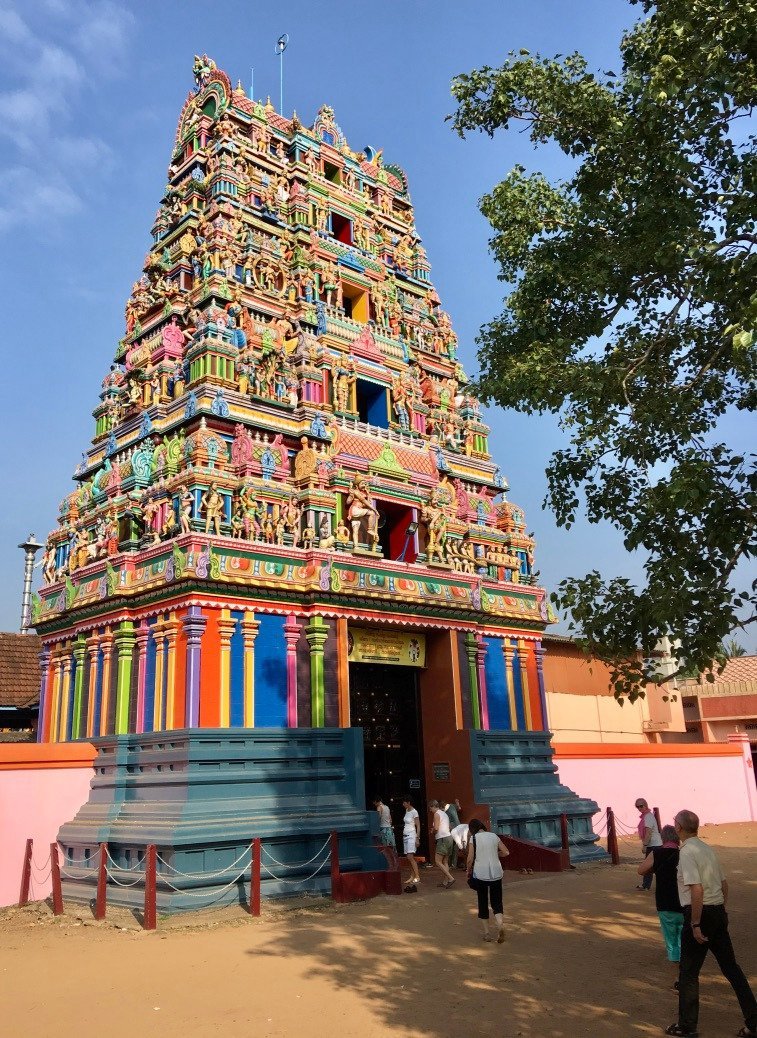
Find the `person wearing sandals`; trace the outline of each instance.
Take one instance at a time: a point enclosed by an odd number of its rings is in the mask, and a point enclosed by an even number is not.
[[[433,815],[433,827],[435,842],[435,862],[445,878],[440,885],[443,889],[448,889],[454,884],[455,880],[446,864],[454,844],[454,842],[450,834],[450,819],[437,800],[430,800],[428,806]]]
[[[403,820],[403,851],[411,870],[411,876],[404,888],[406,892],[415,892],[420,881],[418,866],[415,858],[420,834],[420,824],[418,811],[414,808],[410,797],[405,797],[402,802],[405,812]]]
[[[384,804],[380,797],[378,797],[372,800],[378,816],[379,824],[379,841],[382,847],[386,849],[387,863],[391,869],[397,868],[397,859],[396,846],[390,810],[388,806]]]
[[[674,965],[676,980],[674,986],[678,988],[678,977],[681,949],[681,936],[683,925],[683,911],[679,899],[677,880],[677,872],[680,842],[674,826],[666,825],[661,829],[662,846],[652,848],[642,864],[638,868],[638,874],[643,877],[652,871],[656,877],[655,898],[659,921],[669,961]]]
[[[503,943],[505,938],[503,911],[503,894],[502,887],[503,869],[500,859],[509,856],[508,850],[496,834],[488,831],[481,821],[475,818],[470,820],[467,866],[468,883],[476,891],[478,899],[478,917],[481,921],[484,941],[493,941],[489,926],[489,903],[497,925],[497,943]]]
[[[728,885],[714,851],[698,837],[699,817],[693,812],[684,809],[675,816],[675,830],[681,842],[678,869],[678,892],[684,915],[679,982],[679,1019],[665,1030],[665,1034],[676,1036],[698,1036],[699,975],[708,951],[712,952],[722,973],[732,986],[745,1020],[744,1026],[737,1032],[739,1038],[757,1037],[757,1001],[743,972],[736,961],[728,929],[728,918],[725,905],[728,897]]]

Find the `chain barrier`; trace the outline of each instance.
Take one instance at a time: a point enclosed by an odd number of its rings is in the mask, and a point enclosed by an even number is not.
[[[302,868],[306,867],[314,862],[326,848],[330,842],[330,837],[328,837],[321,848],[314,854],[312,858],[305,862],[292,864],[283,863],[274,858],[273,856],[263,844],[260,848],[274,864],[279,867],[289,869]]]
[[[183,878],[192,879],[201,879],[216,878],[225,875],[239,865],[239,864],[246,855],[251,853],[249,847],[246,847],[237,859],[231,864],[220,871],[191,874],[183,872],[168,863],[159,855],[156,856],[156,861],[160,863],[175,874]],[[246,864],[244,871],[249,867]]]
[[[315,878],[318,874],[330,860],[330,853],[313,873],[309,876],[296,879],[289,879],[275,875],[267,866],[264,862],[261,862],[261,868],[265,870],[269,877],[279,882],[292,885],[297,885],[305,883]]]
[[[166,878],[162,876],[162,882],[175,892],[191,897],[198,898],[212,896],[217,899],[221,897],[241,880],[244,882],[245,873],[247,872],[246,868],[227,884],[219,890],[211,890],[196,892],[189,891],[175,886]]]

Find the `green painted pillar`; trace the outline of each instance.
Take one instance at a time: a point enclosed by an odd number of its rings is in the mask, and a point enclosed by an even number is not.
[[[311,728],[325,727],[325,686],[324,663],[324,646],[328,636],[328,627],[322,616],[313,616],[305,631],[310,650],[311,696]]]
[[[82,697],[84,673],[84,660],[86,649],[85,637],[81,636],[76,640],[73,649],[73,657],[75,661],[74,694],[71,739],[80,739],[82,735]]]
[[[115,722],[115,734],[128,734],[132,660],[133,648],[136,641],[133,621],[122,621],[114,639],[117,657],[116,701]]]
[[[478,646],[474,632],[467,632],[465,639],[465,645],[467,658],[470,689],[470,695],[473,729],[481,729],[477,662]]]

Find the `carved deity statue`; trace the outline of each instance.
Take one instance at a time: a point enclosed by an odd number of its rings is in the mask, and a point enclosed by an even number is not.
[[[361,526],[365,523],[365,531],[371,547],[375,547],[379,540],[378,529],[379,512],[374,503],[370,491],[370,486],[366,478],[358,473],[354,478],[347,497],[347,517],[352,530],[352,539],[356,545],[360,543]]]
[[[307,437],[303,436],[300,441],[301,447],[295,458],[294,471],[294,476],[296,480],[304,480],[312,478],[317,468],[318,460],[318,454],[309,444]]]
[[[211,483],[209,489],[202,497],[200,505],[200,510],[205,512],[205,534],[210,533],[212,525],[216,536],[221,536],[221,524],[224,503],[222,495],[218,491],[215,483]]]

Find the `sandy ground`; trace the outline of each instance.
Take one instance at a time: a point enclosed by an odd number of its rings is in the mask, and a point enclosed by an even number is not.
[[[651,896],[635,891],[635,844],[629,840],[620,847],[625,863],[617,868],[597,864],[554,876],[507,874],[505,903],[509,937],[502,947],[480,941],[474,895],[461,873],[452,891],[437,889],[438,872],[426,869],[420,893],[339,907],[326,900],[264,907],[261,919],[253,920],[236,908],[193,916],[191,922],[160,919],[158,933],[143,933],[129,913],[112,911],[104,923],[94,923],[88,910],[72,909],[56,920],[44,904],[0,911],[0,1032],[7,1038],[92,1035],[147,1038],[325,1035],[341,1038],[384,1036],[498,1036],[642,1036],[659,1034],[676,1016],[676,999]],[[706,827],[702,835],[719,848],[731,885],[731,931],[740,963],[754,984],[757,979],[757,943],[747,937],[757,917],[757,823]],[[700,1031],[707,1036],[733,1035],[742,1023],[734,996],[710,957],[702,973]]]

